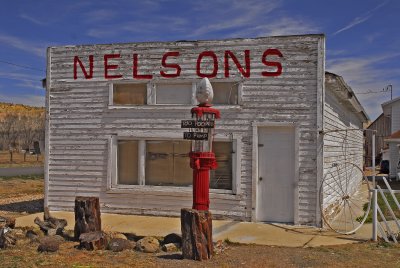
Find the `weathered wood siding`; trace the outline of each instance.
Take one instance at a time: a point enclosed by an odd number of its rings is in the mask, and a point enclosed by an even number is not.
[[[364,139],[363,134],[363,121],[360,117],[360,114],[354,111],[354,110],[346,99],[341,99],[340,92],[338,95],[338,87],[331,79],[327,78],[325,97],[324,110],[324,178],[326,178],[324,193],[333,193],[324,195],[324,208],[337,201],[337,194],[342,192],[339,185],[336,181],[341,181],[344,188],[347,176],[352,178],[349,184],[349,192],[357,189],[358,184],[362,178],[361,172],[359,172],[355,166],[359,167],[362,171],[363,165],[363,143]],[[341,130],[336,132],[331,130]],[[340,91],[346,90],[342,88]],[[327,187],[328,183],[331,187]]]
[[[224,50],[231,50],[243,65],[243,51],[247,49],[251,50],[251,77],[243,79],[241,102],[240,108],[221,109],[222,118],[218,122],[216,132],[221,135],[237,135],[241,144],[240,183],[240,194],[218,193],[210,193],[211,209],[214,215],[250,221],[252,213],[252,164],[252,122],[261,121],[297,123],[299,130],[299,224],[316,224],[317,202],[317,79],[322,79],[324,71],[318,61],[323,62],[324,52],[320,49],[325,37],[321,35],[274,37],[251,39],[238,39],[217,41],[177,42],[163,42],[99,45],[51,47],[48,51],[50,73],[48,77],[49,104],[49,130],[47,134],[49,149],[47,165],[48,173],[48,193],[45,199],[51,210],[73,210],[75,196],[99,196],[102,212],[156,215],[179,215],[180,208],[191,206],[192,194],[191,190],[156,189],[148,186],[133,190],[107,190],[107,182],[110,135],[134,136],[139,133],[157,135],[161,138],[167,133],[181,133],[180,120],[190,118],[190,105],[184,109],[173,106],[146,106],[129,109],[109,109],[109,83],[116,81],[132,81],[132,53],[139,53],[141,73],[156,73],[155,78],[159,82],[169,80],[158,75],[163,54],[168,51],[179,51],[181,56],[175,61],[181,66],[182,72],[179,78],[185,81],[199,81],[195,69],[197,56],[200,52],[212,50],[217,54],[220,68],[215,80],[223,78]],[[277,77],[262,77],[261,72],[269,69],[261,61],[263,52],[269,48],[279,49],[284,56],[281,60],[283,68],[282,75]],[[122,58],[118,60],[119,70],[123,70],[123,78],[110,81],[104,80],[103,55],[108,53],[120,53]],[[85,80],[78,65],[79,79],[73,80],[73,61],[75,54],[86,61],[84,65],[88,66],[87,55],[94,55],[94,74],[92,79]],[[231,62],[231,74],[235,73],[236,66]]]
[[[381,150],[388,147],[387,142],[383,141],[386,137],[390,136],[391,132],[391,117],[386,116],[382,113],[368,128],[370,130],[376,130],[375,135],[375,158],[377,163],[382,159],[378,158],[378,157],[381,152]],[[372,166],[372,137],[373,131],[365,131],[365,165],[368,167]]]
[[[392,133],[394,133],[400,130],[400,100],[395,102],[391,105],[392,112],[391,110],[391,129]]]

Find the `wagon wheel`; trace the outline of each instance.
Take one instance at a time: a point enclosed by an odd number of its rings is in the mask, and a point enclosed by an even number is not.
[[[324,222],[329,228],[338,233],[345,234],[353,234],[363,225],[368,215],[371,204],[371,195],[369,182],[363,171],[355,164],[348,162],[337,164],[333,164],[329,171],[325,175],[320,187],[320,206],[322,218]]]

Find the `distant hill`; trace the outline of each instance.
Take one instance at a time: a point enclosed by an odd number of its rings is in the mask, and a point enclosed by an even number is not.
[[[0,103],[0,118],[2,118],[5,114],[9,113],[28,116],[37,116],[45,112],[45,108],[43,107],[37,107],[20,104],[5,103],[1,102]]]

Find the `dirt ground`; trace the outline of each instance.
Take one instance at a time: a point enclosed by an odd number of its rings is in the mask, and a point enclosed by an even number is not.
[[[246,245],[238,245],[227,242],[227,249],[210,260],[202,262],[187,260],[182,260],[180,252],[168,253],[142,253],[132,250],[116,253],[104,250],[96,251],[90,251],[75,249],[77,243],[65,241],[61,244],[60,249],[57,253],[41,253],[37,252],[38,243],[25,238],[19,240],[15,247],[0,250],[0,267],[400,267],[400,246],[386,243],[374,243],[370,242],[338,246],[310,248],[289,248],[268,246]],[[38,212],[43,210],[43,177],[39,176],[14,178],[0,178],[0,215],[13,216],[17,217],[25,214]]]

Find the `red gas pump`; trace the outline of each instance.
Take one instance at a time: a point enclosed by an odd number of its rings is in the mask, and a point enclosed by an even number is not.
[[[220,114],[219,110],[212,108],[210,104],[213,98],[213,90],[211,84],[207,78],[203,78],[199,84],[196,93],[196,98],[200,104],[196,107],[192,108],[191,112],[193,120],[183,120],[181,126],[184,128],[189,128],[189,132],[184,132],[184,139],[192,140],[191,152],[189,153],[190,159],[190,166],[193,170],[193,209],[209,211],[209,170],[217,168],[216,158],[212,150],[213,138],[214,134],[215,120],[220,118]]]

